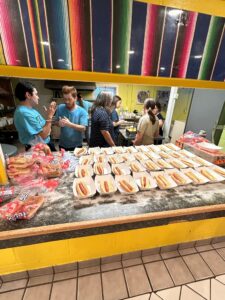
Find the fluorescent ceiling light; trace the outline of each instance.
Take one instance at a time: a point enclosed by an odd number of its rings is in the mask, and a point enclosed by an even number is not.
[[[184,11],[182,10],[177,9],[173,9],[169,11],[168,14],[173,17],[176,17],[180,15],[178,14],[180,14]]]
[[[63,59],[59,59],[56,61],[60,62],[64,62],[64,60]]]
[[[49,42],[45,41],[42,41],[41,44],[47,46],[49,46]]]
[[[160,67],[160,70],[164,71],[166,68],[164,67]]]
[[[128,54],[134,54],[136,52],[134,50],[130,50],[129,49]]]
[[[202,55],[195,55],[194,58],[197,59],[201,59],[202,57]]]
[[[116,65],[116,68],[119,69],[120,67],[120,65]]]

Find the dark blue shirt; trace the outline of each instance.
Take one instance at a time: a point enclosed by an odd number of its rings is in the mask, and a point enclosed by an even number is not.
[[[114,109],[111,114],[111,118],[113,122],[117,122],[119,121],[119,117],[117,111]],[[114,133],[116,137],[119,135],[120,126],[116,126],[115,128],[114,126]]]
[[[91,130],[90,143],[90,147],[98,147],[96,146],[103,147],[109,147],[109,145],[104,138],[104,137],[101,132],[101,130],[104,130],[109,132],[113,140],[114,140],[114,130],[113,126],[112,121],[110,118],[110,116],[104,108],[103,107],[101,108],[96,108],[94,112],[92,113],[91,122]]]

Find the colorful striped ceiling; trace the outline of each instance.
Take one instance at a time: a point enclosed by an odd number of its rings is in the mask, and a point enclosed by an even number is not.
[[[41,68],[87,71],[153,76],[198,79],[218,81],[225,81],[225,18],[167,7],[129,0],[0,0],[0,64]]]

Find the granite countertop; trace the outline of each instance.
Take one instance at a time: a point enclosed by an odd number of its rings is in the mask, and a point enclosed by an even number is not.
[[[225,183],[218,183],[195,186],[191,185],[165,190],[154,189],[146,192],[140,192],[136,194],[127,196],[122,195],[118,192],[111,196],[104,196],[95,195],[93,198],[85,200],[78,200],[74,198],[72,190],[73,174],[62,177],[60,186],[53,192],[49,192],[45,194],[46,200],[43,206],[31,220],[23,220],[15,222],[0,221],[0,232],[3,231],[13,230],[58,224],[115,218],[117,217],[137,215],[155,212],[159,212],[187,208],[220,204],[225,204]],[[67,232],[40,236],[28,238],[9,240],[1,243],[0,248],[12,246],[67,238],[72,237],[103,233],[138,228],[168,224],[172,219],[161,219],[157,220],[133,223],[128,221],[127,224],[117,225],[99,228],[92,228],[85,230]],[[171,218],[174,220],[193,220],[224,216],[224,211],[179,218]]]

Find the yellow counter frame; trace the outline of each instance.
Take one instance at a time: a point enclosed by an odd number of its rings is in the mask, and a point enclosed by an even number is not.
[[[85,237],[62,240],[12,248],[4,249],[0,249],[0,275],[51,266],[86,260],[134,251],[175,244],[204,239],[225,235],[225,217],[197,221],[173,223],[168,225],[145,228],[112,233],[89,236]]]
[[[160,77],[146,76],[134,75],[120,74],[104,73],[96,72],[78,71],[68,70],[48,69],[40,68],[22,67],[12,66],[0,65],[0,76],[11,77],[41,79],[61,80],[78,81],[100,82],[119,83],[140,84],[144,85],[163,86],[173,86],[191,88],[200,88],[221,89],[225,89],[225,82],[209,81],[205,80],[174,78]]]

